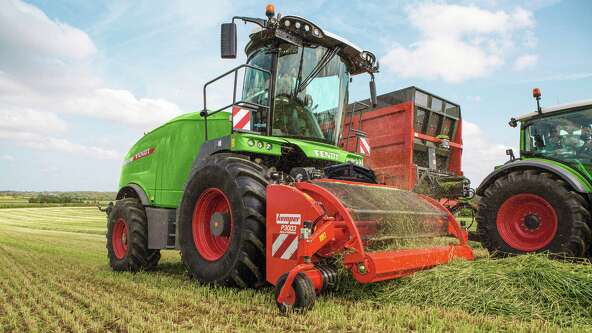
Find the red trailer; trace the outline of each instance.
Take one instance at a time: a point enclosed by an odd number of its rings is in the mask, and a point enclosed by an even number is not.
[[[438,199],[454,199],[471,195],[468,180],[464,178],[461,167],[462,149],[462,126],[460,105],[456,104],[416,87],[410,87],[378,96],[378,105],[373,108],[368,106],[368,100],[351,104],[342,129],[341,145],[346,150],[366,153],[365,164],[375,171],[380,182],[401,188],[429,194]]]

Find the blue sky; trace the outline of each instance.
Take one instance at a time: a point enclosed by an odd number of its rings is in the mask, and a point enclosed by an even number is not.
[[[35,1],[5,0],[0,2],[0,189],[27,190],[116,190],[123,154],[142,133],[178,114],[199,110],[202,104],[201,88],[206,81],[245,60],[243,56],[231,61],[219,59],[219,25],[235,15],[263,17],[266,2],[219,0],[214,2],[180,1],[97,1],[45,0]],[[389,1],[275,1],[277,12],[302,16],[376,54],[381,61],[381,73],[377,76],[378,92],[384,93],[408,86],[415,85],[461,104],[465,121],[464,171],[476,185],[496,164],[505,161],[504,149],[518,144],[518,131],[507,126],[509,117],[532,111],[534,106],[530,91],[534,86],[542,88],[544,106],[592,98],[592,2],[588,1]],[[367,98],[366,77],[354,80],[351,100]],[[242,49],[252,27],[240,25],[239,40]],[[215,93],[214,102],[224,102],[223,85]]]

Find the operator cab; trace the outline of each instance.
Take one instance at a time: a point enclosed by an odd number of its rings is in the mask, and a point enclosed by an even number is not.
[[[515,126],[519,120],[523,130],[523,146],[521,150],[522,155],[529,157],[539,157],[553,159],[572,164],[582,163],[587,164],[592,163],[592,100],[583,101],[550,107],[541,108],[539,103],[541,90],[535,89],[532,94],[537,100],[537,111],[511,120],[510,125]]]
[[[321,45],[297,46],[285,42],[278,45],[276,80],[274,95],[274,104],[271,128],[272,136],[290,137],[320,141],[331,144],[336,143],[342,112],[347,102],[347,88],[349,80],[349,74],[345,64],[342,59],[329,49]],[[247,68],[243,93],[243,99],[247,101],[262,104],[268,104],[269,93],[259,84],[253,84],[261,81],[261,73]],[[273,53],[267,45],[254,50],[247,63],[271,70]],[[262,114],[253,125],[255,130],[264,133],[267,126],[265,114]]]
[[[205,117],[232,106],[234,114],[244,115],[247,111],[250,121],[246,127],[234,126],[233,131],[255,132],[263,135],[316,141],[336,146],[339,139],[342,118],[348,102],[348,87],[351,76],[363,73],[369,73],[372,101],[376,100],[373,74],[379,70],[375,55],[367,51],[363,51],[346,40],[323,30],[313,23],[300,17],[275,15],[273,7],[268,6],[266,13],[268,20],[244,17],[233,17],[233,23],[222,24],[222,58],[236,58],[236,28],[234,20],[240,20],[258,25],[258,30],[250,35],[250,40],[245,49],[248,58],[245,67],[241,99],[219,110],[206,112]],[[204,97],[204,110],[208,109]]]
[[[592,104],[585,107],[577,109],[569,109],[550,115],[525,121],[523,125],[525,132],[525,145],[523,154],[527,155],[558,159],[566,161],[572,161],[579,160],[585,163],[592,163]]]

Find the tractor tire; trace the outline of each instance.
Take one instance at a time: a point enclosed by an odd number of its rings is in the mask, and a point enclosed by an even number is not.
[[[535,252],[547,252],[560,257],[583,257],[592,242],[589,206],[585,199],[562,180],[549,173],[537,170],[521,170],[512,172],[499,178],[484,191],[484,195],[480,201],[477,216],[479,238],[483,246],[494,256],[502,256]]]
[[[268,184],[265,168],[240,155],[224,153],[210,156],[191,172],[179,209],[179,243],[183,262],[190,276],[204,283],[216,283],[244,288],[256,288],[265,285],[265,238],[266,188]]]
[[[107,235],[107,248],[109,261],[111,268],[115,271],[130,271],[134,272],[142,270],[150,270],[156,267],[160,258],[160,250],[150,250],[147,245],[148,235],[147,219],[144,208],[138,200],[134,198],[128,198],[117,201],[111,210],[108,218]]]
[[[298,273],[293,281],[291,290],[289,292],[287,303],[281,303],[277,302],[280,292],[286,281],[288,273],[284,273],[279,279],[275,287],[275,294],[276,304],[280,312],[284,314],[294,311],[299,312],[309,310],[313,307],[316,299],[316,294],[311,280],[303,273]]]

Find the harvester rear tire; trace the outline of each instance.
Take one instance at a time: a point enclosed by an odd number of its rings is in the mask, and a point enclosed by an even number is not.
[[[147,218],[142,204],[136,198],[126,198],[116,202],[111,211],[108,218],[107,235],[107,247],[109,261],[111,268],[115,271],[130,271],[134,272],[142,270],[149,270],[155,268],[160,258],[160,250],[150,250],[147,245],[148,235]]]
[[[265,285],[265,235],[266,189],[268,182],[266,178],[266,169],[241,155],[224,153],[210,156],[192,171],[179,208],[179,241],[182,260],[190,276],[204,283],[216,283],[244,288],[255,288]],[[226,216],[225,224],[230,224],[230,228],[225,228],[223,241],[206,229],[200,226],[208,216],[212,216],[209,221],[214,221],[211,208],[205,215],[200,215],[199,208],[206,212],[211,205],[215,205],[226,208],[214,210]],[[199,206],[207,195],[218,197],[216,203],[209,203]]]
[[[477,216],[479,238],[483,246],[495,257],[536,252],[548,252],[559,257],[583,257],[592,243],[591,220],[588,202],[562,180],[549,173],[538,170],[519,170],[500,177],[484,191],[484,195],[480,201]],[[549,224],[555,228],[545,230]],[[536,216],[535,220],[528,216]]]
[[[311,280],[303,273],[298,273],[294,279],[291,292],[292,292],[293,304],[284,304],[277,302],[277,299],[283,286],[284,286],[288,273],[284,273],[279,279],[275,287],[275,298],[279,311],[283,314],[291,312],[297,312],[309,310],[313,307],[316,299],[316,294]]]

